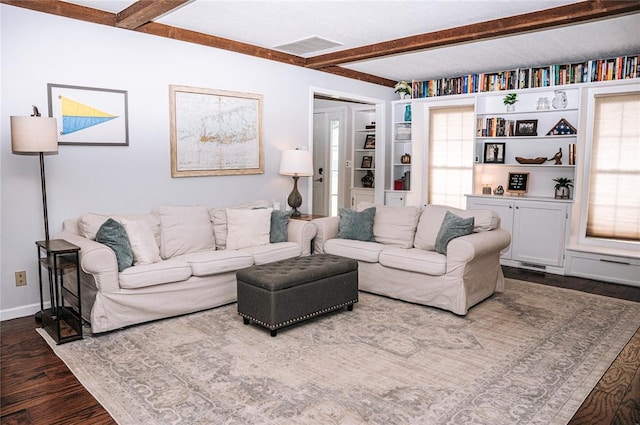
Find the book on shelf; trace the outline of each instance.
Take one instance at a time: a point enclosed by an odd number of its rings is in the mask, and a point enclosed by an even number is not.
[[[603,59],[597,59],[580,62],[544,66],[475,74],[421,81],[417,80],[412,80],[413,98],[433,97],[450,95],[543,87],[550,87],[581,83],[617,80],[635,78],[640,78],[639,54]]]

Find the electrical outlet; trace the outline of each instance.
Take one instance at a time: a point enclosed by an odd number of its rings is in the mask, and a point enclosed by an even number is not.
[[[352,164],[351,160],[346,160],[345,166],[348,168],[349,168],[353,165]]]
[[[26,277],[26,271],[19,271],[15,272],[15,278],[16,286],[23,286],[27,284]]]

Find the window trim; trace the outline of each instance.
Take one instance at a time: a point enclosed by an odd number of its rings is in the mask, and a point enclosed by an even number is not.
[[[632,252],[634,256],[639,256],[640,243],[631,241],[625,241],[586,236],[589,187],[593,147],[595,108],[596,98],[602,96],[640,92],[637,84],[625,84],[621,85],[602,87],[588,87],[583,94],[586,98],[586,111],[583,115],[581,126],[585,130],[580,132],[579,145],[583,147],[578,153],[579,167],[576,171],[576,181],[579,185],[579,190],[575,191],[574,218],[577,225],[572,231],[572,244],[567,248],[574,249],[582,247],[587,248],[591,251],[604,250],[620,250],[624,252]]]

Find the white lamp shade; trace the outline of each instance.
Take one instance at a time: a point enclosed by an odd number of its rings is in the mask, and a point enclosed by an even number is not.
[[[283,175],[296,176],[312,176],[314,173],[313,161],[311,152],[299,150],[287,150],[282,152],[282,155],[279,174]]]
[[[48,117],[14,116],[10,116],[12,151],[14,153],[41,153],[58,152],[57,128],[56,119]]]

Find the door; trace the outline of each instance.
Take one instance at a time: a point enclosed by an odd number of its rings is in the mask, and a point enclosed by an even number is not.
[[[567,216],[567,205],[550,202],[516,202],[513,229],[513,238],[516,242],[513,251],[513,259],[518,261],[551,266],[563,266],[564,259],[565,236]]]
[[[314,113],[313,131],[313,149],[314,165],[313,188],[313,205],[312,210],[313,214],[328,216],[335,216],[338,212],[338,208],[342,206],[339,201],[343,195],[341,188],[341,184],[343,173],[340,166],[342,162],[345,130],[344,121],[344,108],[340,110],[326,111],[319,111]]]

